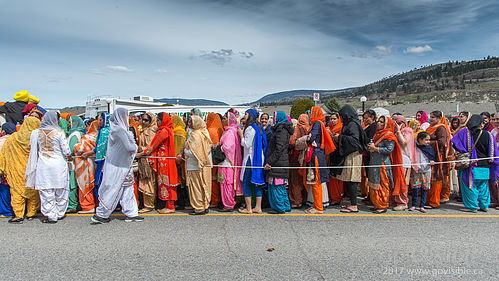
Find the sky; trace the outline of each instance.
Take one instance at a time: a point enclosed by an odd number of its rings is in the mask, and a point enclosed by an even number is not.
[[[180,0],[176,1],[130,0],[48,0],[44,1],[30,0],[16,1],[0,0],[0,100],[9,101],[17,91],[27,90],[41,99],[41,105],[48,107],[82,106],[89,98],[104,95],[123,98],[144,95],[156,98],[172,97],[213,99],[235,104],[254,101],[267,94],[286,90],[309,89],[333,90],[364,85],[389,76],[423,66],[450,61],[480,59],[489,55],[498,56],[499,45],[499,1],[439,0],[294,0]]]

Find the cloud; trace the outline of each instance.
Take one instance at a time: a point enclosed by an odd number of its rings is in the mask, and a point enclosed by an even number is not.
[[[107,66],[100,68],[95,68],[89,69],[89,73],[99,75],[105,75],[111,73],[131,73],[135,72],[134,70],[129,68],[125,66],[115,65],[107,65]]]
[[[115,65],[117,66],[109,65],[105,67],[105,69],[111,72],[117,72],[130,73],[135,71],[125,66]]]
[[[160,74],[168,73],[168,70],[164,69],[158,69],[160,68],[156,69],[155,68],[154,72]]]
[[[249,52],[241,51],[236,53],[236,52],[231,49],[221,49],[219,50],[214,50],[209,52],[207,51],[201,51],[202,53],[199,57],[199,58],[207,60],[217,65],[222,66],[231,61],[234,56],[236,54],[243,58],[249,59],[255,56],[253,52]]]
[[[423,46],[411,46],[404,50],[404,53],[409,54],[414,54],[421,55],[427,52],[433,51],[432,47],[429,45],[425,45]]]
[[[208,60],[209,61],[217,65],[222,66],[226,63],[230,61],[231,61],[231,57],[234,53],[232,49],[221,49],[219,50],[215,50],[210,52],[202,51],[204,53],[199,56],[199,58]]]
[[[380,58],[384,56],[390,55],[392,52],[392,46],[386,46],[378,45],[378,47],[377,45],[373,51],[373,56],[377,58]]]
[[[251,58],[254,56],[254,53],[250,52],[239,52],[240,56],[244,58],[250,59]]]

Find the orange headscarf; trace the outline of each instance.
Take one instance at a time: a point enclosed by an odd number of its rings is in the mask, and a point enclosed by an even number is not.
[[[311,110],[311,122],[312,126],[310,127],[310,131],[315,122],[319,121],[321,126],[322,139],[321,148],[325,150],[325,154],[327,155],[333,152],[336,148],[336,147],[324,124],[325,120],[325,117],[321,108],[314,106]]]
[[[294,146],[296,142],[296,140],[307,134],[310,128],[309,119],[308,115],[306,114],[301,114],[298,119],[298,122],[295,129],[294,133],[290,138],[290,146]]]
[[[378,120],[384,117],[385,123],[385,127],[380,130],[378,128],[373,138],[373,142],[377,147],[382,140],[394,141],[395,145],[394,149],[390,155],[392,164],[398,166],[392,166],[393,184],[394,188],[391,195],[399,195],[405,193],[407,190],[407,186],[405,180],[405,175],[404,170],[402,166],[403,162],[401,149],[396,136],[394,132],[395,128],[395,122],[389,117],[381,116]]]
[[[211,140],[213,144],[219,143],[222,136],[224,132],[224,129],[220,118],[218,114],[214,113],[208,113],[206,120],[206,127],[209,133]]]
[[[442,119],[437,124],[433,125],[429,124],[431,125],[425,130],[430,134],[433,134],[436,130],[439,127],[444,126],[448,133],[448,141],[450,141],[451,132],[446,118],[444,114],[442,112]]]
[[[342,129],[342,125],[343,125],[340,117],[337,114],[338,120],[337,124],[333,127],[330,118],[329,126],[329,130],[333,133],[341,134]],[[334,115],[336,115],[335,113]]]
[[[138,144],[138,140],[140,139],[140,132],[139,127],[136,123],[135,120],[131,114],[129,114],[129,127],[133,127],[134,132],[135,130],[136,141]]]

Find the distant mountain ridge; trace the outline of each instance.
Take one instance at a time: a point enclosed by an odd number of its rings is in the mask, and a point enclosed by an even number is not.
[[[177,104],[177,100],[180,105],[185,105],[194,106],[198,105],[207,106],[223,106],[228,105],[228,104],[224,102],[211,100],[203,99],[194,99],[174,98],[162,98],[160,99],[156,99],[153,101],[169,104]]]
[[[355,90],[356,88],[345,88],[347,89],[331,90],[295,90],[285,91],[274,93],[268,94],[261,98],[253,102],[248,103],[244,105],[260,104],[264,104],[277,103],[281,104],[286,103],[291,103],[295,100],[301,98],[312,98],[313,93],[321,93],[321,99],[324,97],[328,97],[336,94]]]

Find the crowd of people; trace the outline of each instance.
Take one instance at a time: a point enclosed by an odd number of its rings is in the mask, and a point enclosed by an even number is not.
[[[248,214],[261,213],[265,208],[279,215],[297,207],[310,214],[321,214],[334,205],[343,213],[359,213],[359,198],[377,214],[384,213],[389,209],[426,212],[448,202],[452,194],[463,203],[465,212],[487,211],[491,208],[499,208],[499,154],[496,139],[499,135],[499,114],[462,112],[448,122],[444,113],[419,111],[410,123],[401,113],[390,116],[377,116],[373,110],[363,111],[362,118],[350,104],[326,117],[323,110],[315,106],[295,120],[279,110],[271,116],[251,108],[242,114],[231,108],[224,114],[204,113],[195,108],[182,116],[144,112],[132,115],[125,109],[119,108],[111,114],[105,113],[84,120],[78,116],[54,111],[41,111],[36,104],[30,102],[10,115],[2,126],[0,141],[0,213],[13,224],[33,219],[40,209],[44,223],[55,223],[69,213],[93,214],[92,223],[106,223],[114,210],[119,209],[126,217],[127,222],[144,220],[140,214],[156,211],[162,214],[170,214],[182,209],[189,209],[191,215],[205,215],[211,210]]]

